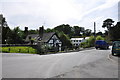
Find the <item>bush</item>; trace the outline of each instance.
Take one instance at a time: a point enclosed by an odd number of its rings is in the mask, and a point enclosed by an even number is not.
[[[98,37],[97,35],[96,40],[105,40],[103,37],[99,36]]]
[[[84,42],[81,43],[80,46],[81,47],[83,48],[94,47],[95,40],[105,40],[104,39],[104,38],[100,36],[97,36],[96,39],[94,38],[96,37],[92,36]]]
[[[94,45],[95,40],[94,36],[92,36],[84,42],[83,41],[80,45],[80,47],[84,48],[93,47]]]

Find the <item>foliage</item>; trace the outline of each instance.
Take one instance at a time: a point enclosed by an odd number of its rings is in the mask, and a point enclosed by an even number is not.
[[[113,40],[120,40],[120,22],[118,22],[114,27],[110,28],[109,33],[110,31],[110,39]]]
[[[104,40],[104,38],[100,36],[98,36],[97,35],[96,40]]]
[[[98,35],[103,36],[103,33],[100,31],[97,33],[95,34],[98,36],[100,36]]]
[[[30,34],[37,34],[39,32],[36,30],[32,30],[32,29],[27,32]]]
[[[111,19],[105,19],[107,20],[103,21],[103,27],[102,25],[103,28],[107,27],[108,31],[108,32],[105,33],[105,35],[109,34],[108,35],[109,40],[113,41],[116,40],[120,40],[120,35],[117,34],[120,34],[120,22],[117,22],[117,23],[114,27],[113,23],[115,22]]]
[[[87,42],[83,42],[79,45],[81,46],[79,47],[86,48],[90,47],[90,44],[86,41]]]
[[[83,33],[84,31],[84,27],[74,26],[73,25],[74,36],[83,36],[79,33]]]
[[[80,46],[81,47],[85,48],[92,47],[94,46],[95,38],[96,37],[92,36],[84,42],[81,43]]]
[[[54,30],[49,28],[48,27],[45,31],[46,33],[53,32],[54,32]]]
[[[61,25],[60,25],[54,28],[54,31],[62,32],[70,37],[73,36],[72,27],[68,24],[63,24]]]
[[[96,37],[92,36],[87,40],[91,48],[92,47],[93,47],[95,42],[95,38]]]
[[[60,39],[62,42],[62,46],[65,47],[65,46],[69,48],[73,47],[72,46],[72,44],[69,37],[65,34],[62,32],[60,33],[59,34]]]
[[[7,39],[8,39],[12,38],[10,37],[11,35],[11,31],[9,27],[3,27],[2,30],[2,43],[5,44]]]
[[[18,46],[20,47],[15,46],[17,47],[2,47],[2,52],[5,53],[3,52],[7,53],[5,52],[10,53],[33,53],[33,54],[37,53],[36,49],[35,49],[31,47]]]
[[[22,36],[24,35],[22,31],[21,31],[19,27],[15,27],[12,31],[11,29],[11,36],[10,34],[11,41],[10,39],[9,43],[16,44],[22,44],[23,42],[23,37]]]
[[[103,28],[107,27],[108,31],[110,29],[114,22],[113,20],[108,18],[108,20],[107,18],[104,22],[103,20],[103,25],[102,26]]]
[[[91,34],[92,30],[88,29],[86,29],[85,31],[84,29],[83,35],[86,36],[91,36],[92,32]]]

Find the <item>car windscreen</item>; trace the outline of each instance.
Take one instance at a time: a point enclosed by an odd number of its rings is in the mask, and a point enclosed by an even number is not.
[[[120,47],[120,42],[117,42],[115,43],[114,44],[115,47]]]

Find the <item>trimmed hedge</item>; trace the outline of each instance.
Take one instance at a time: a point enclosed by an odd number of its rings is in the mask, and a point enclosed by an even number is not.
[[[14,47],[0,47],[1,48],[0,51],[4,53],[27,53],[36,54],[37,52],[37,50],[31,47],[20,46],[16,46]]]

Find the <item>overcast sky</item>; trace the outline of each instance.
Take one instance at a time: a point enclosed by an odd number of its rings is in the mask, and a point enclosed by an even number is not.
[[[62,24],[68,24],[72,26],[79,26],[84,27],[87,29],[92,29],[93,31],[93,23],[96,22],[97,27],[97,31],[102,31],[106,30],[101,27],[104,20],[108,18],[110,18],[114,20],[116,23],[118,20],[118,1],[120,0],[0,0],[1,10],[0,8],[0,13],[2,13],[6,19],[7,22],[11,29],[17,26],[20,26],[21,29],[24,29],[25,26],[29,27],[29,29],[39,29],[37,28],[43,25],[46,27],[44,28],[52,28]]]

